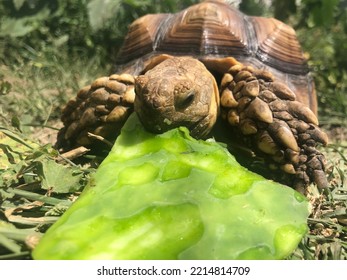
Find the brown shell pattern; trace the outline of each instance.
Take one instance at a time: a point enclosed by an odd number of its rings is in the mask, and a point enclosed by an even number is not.
[[[313,81],[308,72],[307,64],[293,28],[273,18],[268,18],[247,16],[223,1],[205,1],[199,4],[194,5],[176,14],[155,14],[147,15],[138,19],[129,27],[129,31],[118,57],[117,66],[117,71],[126,71],[135,75],[141,72],[150,58],[158,54],[164,53],[174,55],[190,55],[203,58],[207,56],[220,57],[232,56],[244,64],[269,71],[276,77],[287,84],[297,95],[296,99],[309,107],[316,113],[317,109],[317,103]]]

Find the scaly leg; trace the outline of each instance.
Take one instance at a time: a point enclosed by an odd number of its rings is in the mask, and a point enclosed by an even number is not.
[[[325,174],[325,157],[316,147],[320,144],[326,145],[328,141],[327,136],[318,126],[318,120],[314,113],[305,105],[297,101],[294,93],[284,84],[275,80],[270,73],[262,70],[257,70],[252,67],[240,65],[236,65],[231,67],[222,79],[220,88],[221,98],[222,117],[231,125],[247,146],[257,154],[268,159],[272,168],[278,168],[293,177],[292,186],[301,191],[310,183],[314,182],[321,188],[327,187],[327,180]]]
[[[134,76],[127,74],[115,74],[108,77],[102,77],[95,80],[92,84],[81,89],[75,98],[69,101],[63,110],[61,120],[63,121],[64,127],[59,131],[56,147],[64,150],[68,150],[80,146],[89,146],[94,143],[98,142],[93,135],[100,136],[111,142],[115,140],[119,134],[122,127],[129,116],[133,112],[135,95],[134,88]]]

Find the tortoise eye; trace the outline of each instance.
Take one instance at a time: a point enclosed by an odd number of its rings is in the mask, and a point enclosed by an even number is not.
[[[184,109],[188,107],[193,101],[195,97],[195,91],[186,91],[188,92],[181,93],[175,96],[175,107],[178,109]]]

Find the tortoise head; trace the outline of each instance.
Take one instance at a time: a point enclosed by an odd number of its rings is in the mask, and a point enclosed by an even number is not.
[[[138,76],[135,81],[135,110],[146,129],[155,133],[161,133],[173,128],[184,126],[188,128],[193,137],[200,138],[207,135],[215,123],[219,109],[219,94],[217,85],[213,76],[202,63],[195,59],[188,57],[172,57],[161,62],[143,75]]]

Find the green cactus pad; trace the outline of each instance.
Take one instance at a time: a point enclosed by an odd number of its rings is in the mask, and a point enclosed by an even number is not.
[[[282,259],[287,257],[296,247],[307,231],[307,218],[309,214],[309,204],[304,197],[292,189],[269,180],[249,171],[237,163],[235,159],[224,147],[212,141],[195,140],[189,136],[189,132],[184,128],[175,129],[160,135],[155,135],[145,131],[134,113],[128,120],[108,157],[103,162],[80,197],[46,233],[33,252],[34,259]]]

